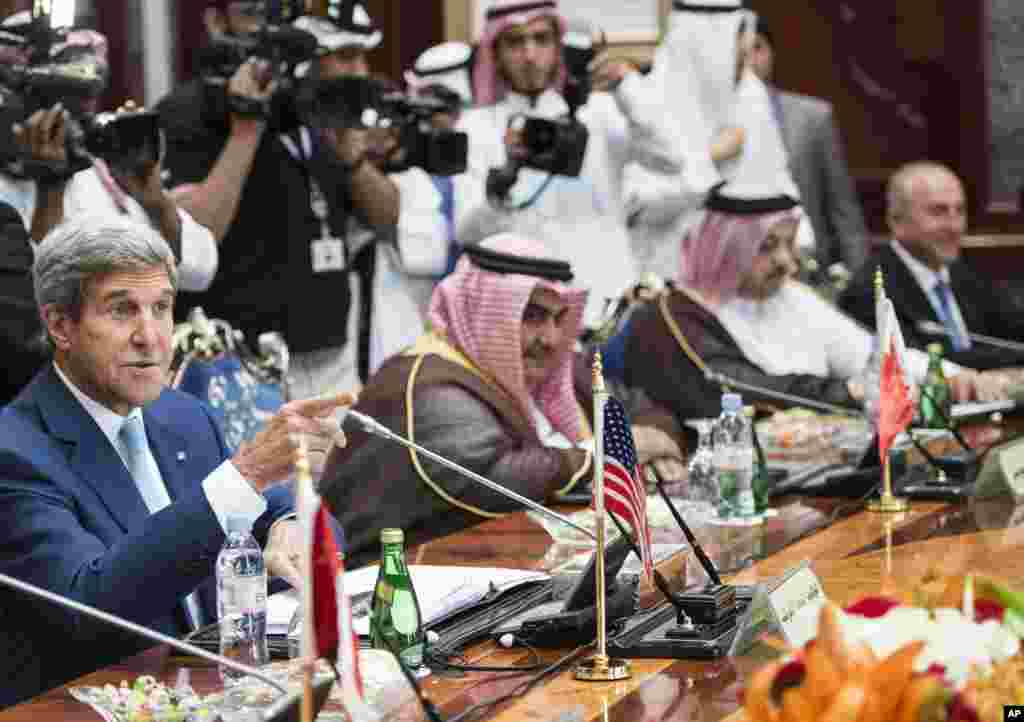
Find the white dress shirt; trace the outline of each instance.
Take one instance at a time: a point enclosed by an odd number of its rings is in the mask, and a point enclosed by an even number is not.
[[[225,460],[202,481],[204,493],[219,523],[227,534],[227,516],[240,516],[252,523],[267,510],[267,502],[241,475],[230,460]],[[127,452],[118,437],[122,426],[128,418],[114,412],[88,396],[70,381],[56,362],[53,367],[60,378],[109,440],[128,469]],[[162,479],[158,466],[150,451],[150,462]],[[130,411],[129,416],[142,416],[140,407]]]
[[[950,275],[948,267],[944,265],[939,272],[935,271],[909,253],[896,239],[890,243],[892,249],[904,263],[924,293],[940,321],[945,318],[945,313],[941,302],[936,293],[935,286],[939,281],[944,282],[950,290],[950,305],[952,320],[959,330],[960,336],[965,339],[969,338],[967,328],[950,282]]]
[[[716,312],[718,319],[735,340],[746,358],[770,375],[807,374],[828,378],[850,379],[863,375],[877,340],[873,334],[845,315],[811,289],[795,281],[790,281],[768,299],[759,301],[737,297],[719,307]],[[914,383],[922,382],[927,373],[928,355],[917,350],[907,349],[908,370]],[[956,363],[944,362],[944,370],[948,377],[962,371]]]

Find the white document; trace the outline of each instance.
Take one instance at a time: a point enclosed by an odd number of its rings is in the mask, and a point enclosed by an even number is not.
[[[413,565],[409,567],[424,623],[428,625],[453,612],[479,603],[490,595],[497,595],[527,583],[548,580],[550,576],[547,572],[498,568]],[[357,635],[369,635],[369,614],[371,597],[377,580],[379,565],[374,565],[345,573],[344,586],[352,601],[353,624]],[[268,603],[267,634],[282,635],[287,633],[290,622],[299,606],[299,595],[293,589],[270,596]]]

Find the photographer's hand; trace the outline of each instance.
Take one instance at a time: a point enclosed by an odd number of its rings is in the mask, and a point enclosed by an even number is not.
[[[596,92],[613,92],[627,75],[638,70],[635,64],[622,57],[612,57],[608,51],[603,51],[587,66],[591,73],[591,89]]]
[[[53,170],[51,177],[41,179],[38,183],[38,197],[30,228],[31,237],[36,242],[41,241],[49,231],[63,220],[64,190],[67,179],[66,112],[59,102],[49,110],[38,110],[23,123],[17,123],[12,126],[14,137],[22,152],[31,160],[52,166]]]
[[[322,129],[323,136],[339,161],[346,167],[353,206],[361,212],[370,226],[379,230],[392,228],[399,222],[400,194],[397,184],[378,168],[368,161],[369,145],[368,131],[364,129],[329,129]]]
[[[202,183],[190,184],[187,189],[175,191],[174,197],[180,207],[187,211],[198,223],[209,229],[218,243],[222,241],[235,219],[242,193],[242,188],[249,174],[266,125],[265,120],[260,117],[231,113],[231,133],[213,168]],[[228,93],[243,98],[268,99],[276,89],[275,83],[266,79],[258,63],[246,62],[238,68],[228,85]]]
[[[268,103],[276,89],[276,82],[271,78],[268,65],[264,62],[251,59],[240,65],[230,80],[228,86],[229,97],[264,105]],[[236,132],[261,134],[266,125],[266,119],[257,115],[252,115],[235,112],[231,112],[231,125],[232,133]]]
[[[155,227],[159,229],[164,238],[175,252],[180,261],[181,235],[181,225],[176,203],[164,189],[162,182],[162,164],[159,160],[133,172],[110,167],[111,173],[118,185],[141,205]]]
[[[360,128],[330,128],[323,131],[324,136],[333,150],[337,158],[345,168],[353,172],[367,160],[369,152],[369,130]]]

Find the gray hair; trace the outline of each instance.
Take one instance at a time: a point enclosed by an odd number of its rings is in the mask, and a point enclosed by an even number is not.
[[[177,267],[172,251],[160,234],[148,225],[115,215],[93,215],[85,214],[64,222],[52,230],[36,248],[33,270],[35,299],[40,313],[47,306],[55,306],[77,320],[81,311],[88,283],[96,276],[114,272],[135,271],[163,266],[173,289],[177,290]]]
[[[907,163],[896,170],[889,180],[886,188],[887,216],[890,222],[906,217],[909,213],[912,200],[914,186],[918,179],[948,175],[959,180],[955,172],[947,166],[937,162],[922,160]]]

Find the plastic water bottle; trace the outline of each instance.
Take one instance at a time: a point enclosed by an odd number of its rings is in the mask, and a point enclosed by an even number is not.
[[[701,518],[710,518],[714,516],[719,505],[719,489],[716,472],[712,436],[715,420],[707,419],[700,419],[697,425],[699,436],[698,448],[688,462],[687,468],[688,490],[688,506]]]
[[[751,517],[755,515],[755,504],[752,485],[754,461],[754,452],[749,421],[743,411],[743,403],[740,394],[728,393],[722,395],[722,411],[716,422],[713,435],[715,465],[719,483],[720,497],[719,516]]]
[[[251,534],[251,523],[243,517],[227,517],[227,539],[216,561],[217,596],[221,655],[254,667],[262,666],[268,662],[268,652],[266,630],[267,604],[267,576],[261,549]],[[222,666],[220,671],[224,683],[227,687],[245,675]]]

